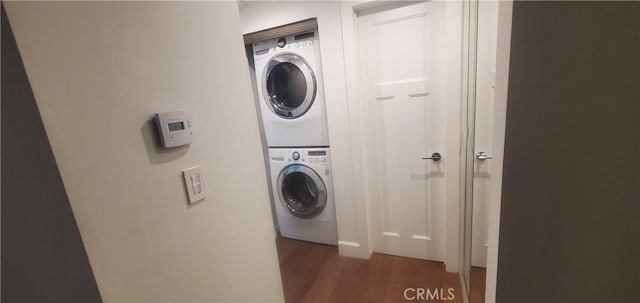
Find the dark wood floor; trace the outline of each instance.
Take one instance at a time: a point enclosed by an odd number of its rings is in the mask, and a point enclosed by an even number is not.
[[[443,263],[378,254],[373,254],[370,260],[364,260],[339,256],[337,247],[281,238],[277,238],[277,244],[285,298],[287,303],[317,302],[411,302],[404,299],[403,291],[407,288],[439,289],[443,287],[445,299],[449,288],[454,288],[455,299],[446,301],[431,300],[427,302],[463,302],[458,275],[454,273],[447,273]]]
[[[483,303],[485,296],[486,272],[486,268],[476,267],[471,267],[470,272],[470,303]]]

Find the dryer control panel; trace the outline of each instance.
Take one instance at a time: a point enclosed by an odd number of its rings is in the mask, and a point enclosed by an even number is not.
[[[321,165],[325,166],[328,165],[328,156],[326,150],[309,150],[305,151],[293,151],[289,156],[287,161],[292,162],[306,163],[310,165]]]
[[[256,43],[253,44],[253,51],[255,56],[258,56],[281,51],[288,50],[292,51],[300,49],[318,47],[318,42],[317,31],[311,31],[292,35],[285,36],[274,39]]]

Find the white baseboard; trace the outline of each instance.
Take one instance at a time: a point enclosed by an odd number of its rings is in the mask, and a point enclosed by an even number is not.
[[[364,259],[369,259],[371,255],[371,252],[362,247],[359,243],[355,242],[345,241],[338,241],[339,255],[344,256],[357,258]]]

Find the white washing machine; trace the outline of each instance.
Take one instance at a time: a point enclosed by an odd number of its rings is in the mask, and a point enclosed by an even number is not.
[[[329,143],[321,67],[320,49],[317,30],[286,36],[253,44],[253,49],[258,97],[268,147],[328,147]]]
[[[328,148],[273,148],[269,150],[272,189],[278,226],[281,236],[300,240],[333,245],[337,245],[338,240],[334,198],[333,193],[329,152]]]

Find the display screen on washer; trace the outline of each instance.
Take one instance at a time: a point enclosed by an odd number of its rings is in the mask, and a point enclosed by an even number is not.
[[[308,156],[326,156],[326,151],[309,151],[308,154]]]
[[[301,165],[290,165],[282,171],[279,180],[282,202],[286,206],[290,213],[297,217],[304,218],[309,218],[314,217],[321,213],[325,206],[327,201],[326,186],[317,174],[308,167]]]
[[[168,123],[168,127],[169,131],[174,131],[183,130],[185,129],[184,122],[180,121],[181,122],[176,122]]]

